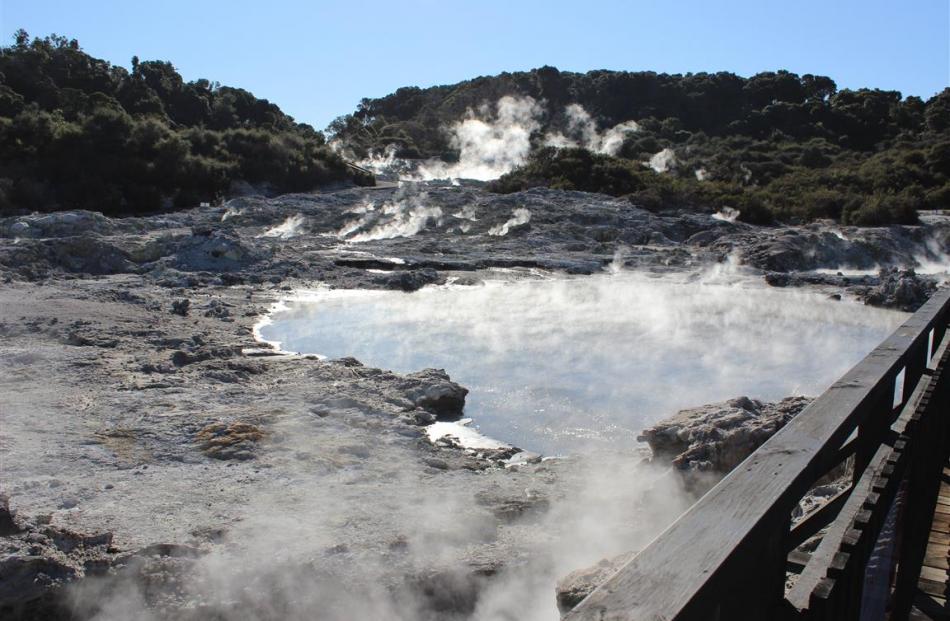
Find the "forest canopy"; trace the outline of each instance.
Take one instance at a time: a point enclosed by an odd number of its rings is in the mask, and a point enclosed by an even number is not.
[[[348,168],[344,160],[327,146],[324,135],[284,114],[277,106],[242,89],[229,87],[203,79],[186,83],[170,62],[132,59],[131,71],[85,54],[76,40],[54,35],[32,39],[20,29],[12,46],[0,47],[0,213],[81,208],[122,215],[193,206],[218,199],[243,182],[275,192],[306,191],[327,183],[349,180],[371,184],[373,178]]]
[[[362,100],[356,112],[336,119],[328,129],[356,158],[390,149],[402,157],[454,159],[460,154],[445,128],[505,96],[529,97],[541,103],[543,111],[532,136],[533,151],[525,164],[491,185],[496,191],[509,192],[540,185],[620,195],[648,208],[681,207],[715,211],[729,206],[740,210],[740,219],[757,222],[831,219],[861,225],[915,222],[918,209],[947,208],[950,201],[950,88],[927,100],[878,89],[839,90],[832,78],[782,71],[761,73],[747,78],[724,72],[677,75],[599,70],[581,74],[544,67],[527,72],[508,73],[432,88],[402,88],[383,98]],[[569,110],[579,104],[596,121],[599,132],[632,120],[638,131],[627,133],[615,153],[583,153],[581,149],[545,147],[544,136],[570,127]],[[657,173],[644,163],[665,150],[669,155],[665,172]]]

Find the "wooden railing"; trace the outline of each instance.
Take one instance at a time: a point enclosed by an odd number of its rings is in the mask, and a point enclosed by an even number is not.
[[[565,617],[572,621],[653,620],[883,619],[885,607],[893,620],[907,618],[918,579],[947,449],[947,426],[950,360],[945,336],[950,315],[950,289],[939,291],[886,340],[707,493],[663,533]],[[820,508],[792,525],[792,515],[803,496],[825,477],[851,472],[851,485]],[[805,540],[823,534],[820,544],[810,553],[798,548]]]

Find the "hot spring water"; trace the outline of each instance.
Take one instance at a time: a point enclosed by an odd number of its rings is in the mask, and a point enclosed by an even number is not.
[[[760,280],[729,275],[659,276],[623,272],[579,278],[498,279],[481,285],[426,288],[411,294],[390,291],[330,290],[311,292],[286,301],[260,328],[261,338],[278,343],[285,350],[335,357],[352,356],[368,365],[405,373],[429,367],[444,368],[453,379],[470,390],[465,411],[483,434],[529,450],[550,454],[635,446],[637,431],[680,409],[744,395],[768,401],[801,394],[816,396],[864,356],[905,319],[905,314],[866,307],[856,302],[831,300],[821,293],[766,287]]]

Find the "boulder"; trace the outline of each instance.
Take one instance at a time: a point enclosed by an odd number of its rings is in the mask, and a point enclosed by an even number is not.
[[[183,271],[200,271],[205,270],[215,272],[241,270],[266,258],[266,251],[260,248],[250,246],[231,231],[196,227],[190,236],[179,241],[174,251],[173,267]]]
[[[907,312],[913,312],[920,308],[935,291],[937,287],[935,279],[917,275],[913,269],[902,270],[898,268],[882,268],[879,274],[880,283],[865,290],[860,296],[868,305],[897,309]]]
[[[15,512],[11,511],[9,507],[9,499],[7,495],[0,493],[0,536],[6,536],[16,533],[20,530],[15,521]]]
[[[416,407],[430,412],[442,418],[456,418],[461,416],[464,408],[465,400],[468,390],[452,381],[445,371],[440,369],[427,369],[404,376],[403,384],[406,398]]]
[[[576,606],[600,585],[615,573],[635,556],[637,552],[629,552],[607,559],[602,559],[595,565],[577,570],[572,572],[557,582],[556,589],[557,606],[562,615],[571,610]]]
[[[13,516],[7,496],[0,494],[0,618],[21,618],[30,619],[67,618],[59,608],[63,587],[88,574],[95,568],[111,566],[116,552],[112,547],[112,533],[106,532],[88,534],[50,525],[50,516]]]
[[[49,238],[68,237],[90,233],[109,234],[115,230],[114,221],[100,213],[81,210],[43,214],[37,214],[4,220],[0,221],[0,236],[42,238]]]
[[[675,468],[683,473],[688,486],[702,485],[713,482],[733,469],[810,403],[811,399],[804,397],[789,397],[775,403],[764,403],[744,396],[726,401],[683,410],[643,431],[637,439],[648,443],[655,459],[670,461]]]
[[[410,292],[418,290],[427,285],[444,282],[444,280],[435,269],[429,268],[406,271],[398,271],[379,276],[374,282],[389,289],[395,289]]]

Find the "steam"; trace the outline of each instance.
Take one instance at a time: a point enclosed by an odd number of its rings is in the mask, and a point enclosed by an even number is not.
[[[225,621],[391,619],[395,620],[550,621],[555,620],[554,582],[571,571],[646,545],[691,503],[669,471],[643,463],[630,431],[680,407],[734,396],[770,377],[760,390],[784,396],[800,390],[815,394],[904,316],[825,298],[817,294],[764,287],[733,260],[699,273],[662,279],[621,269],[596,277],[488,282],[481,288],[429,288],[410,295],[364,290],[324,290],[286,304],[261,331],[262,337],[286,342],[288,349],[357,357],[372,364],[403,370],[442,365],[471,391],[466,411],[489,437],[518,436],[515,426],[535,433],[513,439],[531,449],[530,439],[557,437],[578,456],[493,475],[495,486],[481,489],[529,507],[523,517],[500,519],[461,482],[472,480],[452,472],[436,472],[421,460],[414,437],[403,438],[378,426],[379,408],[345,394],[315,392],[305,407],[282,403],[279,392],[264,398],[281,409],[269,427],[269,443],[257,463],[207,468],[208,487],[225,486],[221,473],[239,471],[241,486],[232,486],[238,515],[224,525],[225,540],[194,561],[163,560],[156,567],[85,580],[72,590],[76,612],[104,621],[168,618],[169,602],[181,602],[186,615]],[[473,577],[495,553],[513,561],[490,579]],[[468,374],[461,361],[497,371],[507,384]],[[468,598],[472,605],[457,615],[443,606]],[[487,412],[500,409],[501,424],[492,426]],[[323,438],[315,451],[314,434]]]
[[[232,207],[228,207],[221,217],[221,222],[224,222],[233,217],[240,216],[244,214],[244,210],[240,208]]]
[[[568,491],[551,506],[538,526],[547,535],[529,542],[529,563],[509,569],[493,582],[479,600],[473,619],[477,621],[553,621],[559,618],[553,596],[557,580],[574,570],[591,566],[602,559],[641,550],[691,504],[691,498],[684,493],[670,471],[644,463],[635,455],[607,454],[598,459],[579,459],[570,463]]]
[[[743,179],[745,183],[749,183],[752,179],[753,175],[752,171],[744,163],[740,163],[740,169],[743,173]]]
[[[732,207],[724,206],[721,210],[713,214],[712,218],[717,220],[729,222],[735,222],[740,215],[740,211]]]
[[[525,208],[517,208],[512,213],[512,217],[502,224],[493,227],[488,231],[488,235],[495,236],[506,236],[511,229],[526,224],[530,221],[531,215],[530,211]]]
[[[615,275],[620,273],[623,271],[626,258],[628,254],[628,249],[623,245],[618,245],[614,253],[611,261],[607,268],[608,273]]]
[[[812,271],[821,274],[840,274],[846,276],[877,276],[881,269],[887,267],[897,267],[901,269],[913,269],[917,274],[935,277],[946,282],[950,279],[950,256],[945,249],[945,244],[932,235],[927,237],[913,247],[908,254],[903,255],[883,264],[879,263],[858,266],[845,263],[829,268],[820,268]],[[861,237],[854,238],[849,233],[837,226],[823,225],[819,230],[832,234],[842,241],[852,243],[861,243]]]
[[[642,463],[639,455],[606,454],[598,458],[552,463],[528,480],[514,472],[504,475],[526,485],[511,488],[515,502],[543,499],[547,511],[509,523],[501,522],[466,489],[451,485],[451,473],[427,474],[421,464],[409,458],[387,461],[368,456],[335,467],[321,458],[276,464],[283,476],[271,489],[258,489],[245,497],[243,518],[227,525],[225,541],[195,560],[167,558],[147,569],[135,565],[112,576],[86,579],[70,588],[73,610],[79,617],[107,621],[214,618],[223,621],[277,620],[286,621],[380,619],[399,621],[433,621],[451,619],[478,621],[552,621],[558,618],[554,595],[556,581],[570,571],[623,552],[641,549],[689,505],[690,500],[665,471]],[[367,446],[390,439],[355,429],[309,429],[299,425],[284,429],[286,455],[306,453],[309,433],[346,433],[349,441]],[[514,543],[516,560],[491,579],[477,578],[472,557]],[[556,494],[548,484],[555,475],[559,480]],[[245,479],[255,479],[250,467]]]
[[[396,144],[389,144],[381,151],[372,152],[357,164],[377,174],[394,174],[405,180],[414,181],[449,180],[456,185],[459,178],[486,181],[496,179],[524,163],[532,150],[532,138],[540,131],[546,111],[542,103],[529,96],[503,96],[493,105],[485,103],[475,109],[469,109],[464,119],[448,127],[450,145],[459,151],[459,160],[453,164],[433,159],[420,163],[414,172],[410,172],[410,161],[398,158]],[[592,116],[579,104],[570,104],[564,108],[566,127],[561,131],[549,132],[540,139],[545,146],[563,147],[582,147],[596,153],[616,155],[629,135],[640,130],[639,124],[632,120],[620,123],[601,132]],[[339,151],[341,147],[338,141],[333,141],[330,146]]]
[[[829,231],[839,239],[843,241],[850,241],[850,239],[840,228],[836,227],[829,227]]]
[[[467,118],[451,127],[451,145],[460,151],[459,161],[453,164],[437,161],[431,161],[418,167],[417,177],[423,180],[465,178],[485,181],[497,178],[524,163],[531,149],[531,134],[541,128],[539,119],[544,110],[532,97],[521,97],[505,96],[498,100],[493,110],[486,104],[481,106],[477,112],[469,110]]]
[[[563,147],[583,147],[593,152],[615,156],[619,151],[628,135],[639,131],[640,127],[635,121],[622,122],[601,134],[597,129],[596,123],[589,113],[579,104],[571,104],[565,107],[565,115],[568,120],[567,135],[560,132],[547,134],[545,138],[545,146]]]
[[[677,161],[674,151],[670,148],[665,148],[652,156],[646,164],[656,172],[659,173],[665,173],[675,168]]]
[[[915,270],[917,273],[935,275],[950,275],[950,254],[946,253],[945,246],[933,237],[928,237],[924,243],[924,249],[914,257],[916,263]]]
[[[742,395],[770,400],[797,394],[818,394],[875,346],[905,315],[868,307],[853,302],[828,300],[822,293],[766,287],[757,275],[745,274],[735,258],[698,273],[659,278],[616,268],[609,274],[577,279],[490,281],[477,288],[427,288],[408,296],[390,291],[325,293],[317,303],[297,303],[262,330],[262,337],[284,343],[283,348],[338,357],[351,355],[370,365],[406,372],[428,367],[445,368],[454,379],[471,390],[465,410],[483,433],[522,448],[547,454],[574,453],[594,447],[633,445],[640,429],[680,409]]]
[[[531,137],[541,129],[541,120],[545,113],[544,107],[531,97],[505,96],[498,100],[494,108],[486,104],[475,111],[469,110],[467,118],[451,127],[451,145],[460,151],[459,162],[452,164],[431,160],[419,166],[414,179],[425,180],[466,178],[480,180],[491,180],[499,177],[524,163],[532,149]],[[547,133],[543,139],[544,146],[567,147],[582,147],[597,153],[616,155],[629,135],[641,129],[635,121],[627,121],[600,132],[590,114],[580,104],[571,104],[565,107],[567,126],[563,132]],[[371,168],[378,162],[381,170],[392,170],[394,153],[382,156],[376,156],[364,165]]]
[[[271,237],[269,238],[290,239],[299,236],[304,232],[303,227],[306,221],[304,217],[300,214],[296,214],[288,217],[284,222],[262,233],[258,237],[264,238]]]
[[[371,151],[367,157],[356,162],[358,166],[370,170],[373,174],[383,176],[393,176],[411,180],[413,177],[409,172],[411,168],[410,162],[397,156],[398,148],[397,144],[389,144],[380,152]]]
[[[428,193],[418,191],[417,185],[409,184],[400,187],[393,200],[385,202],[380,206],[371,203],[352,210],[360,216],[346,224],[337,234],[339,238],[351,242],[357,242],[413,236],[423,230],[432,222],[441,223],[443,213],[440,207],[427,205]]]
[[[386,146],[383,153],[371,153],[368,157],[357,162],[358,165],[369,170],[375,174],[384,174],[390,172],[397,163],[398,159],[396,155],[398,149],[394,143]]]
[[[466,220],[473,222],[477,221],[478,219],[475,214],[475,206],[470,204],[465,206],[459,211],[452,215],[456,218]]]

